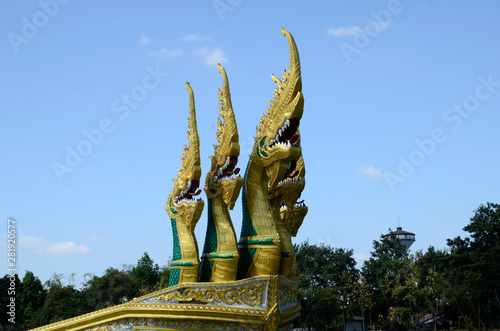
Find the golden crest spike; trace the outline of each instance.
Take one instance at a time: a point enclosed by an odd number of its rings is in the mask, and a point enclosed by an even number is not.
[[[186,89],[189,95],[189,117],[188,119],[190,131],[188,133],[189,144],[188,151],[191,155],[194,165],[200,165],[200,153],[199,149],[200,149],[199,137],[197,127],[196,115],[195,106],[194,94],[189,82],[186,82]]]
[[[300,60],[298,50],[293,37],[288,31],[281,27],[281,31],[284,36],[286,36],[289,42],[290,52],[290,63],[289,70],[292,70],[292,68],[296,68],[295,69],[300,71]]]

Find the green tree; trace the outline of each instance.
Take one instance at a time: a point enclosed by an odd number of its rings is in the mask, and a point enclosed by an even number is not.
[[[40,317],[39,318],[40,311],[47,295],[47,291],[43,287],[42,283],[38,277],[34,276],[33,272],[27,271],[22,280],[22,287],[17,296],[19,303],[19,313],[23,320],[23,328],[27,329],[29,328],[33,328],[38,325]]]
[[[420,294],[418,300],[418,307],[420,315],[432,314],[433,327],[435,331],[438,327],[438,320],[445,312],[446,308],[450,308],[450,296],[453,296],[452,292],[456,291],[455,287],[451,287],[450,279],[449,264],[450,257],[449,253],[443,250],[437,250],[431,245],[426,252],[418,251],[415,256],[418,273],[418,283]]]
[[[19,279],[17,274],[11,275],[6,274],[3,278],[0,278],[0,287],[2,290],[0,294],[0,304],[2,308],[2,314],[0,314],[0,323],[3,331],[8,329],[16,326],[9,321],[10,317],[15,317],[15,324],[22,323],[22,316],[18,313],[19,309],[19,302],[17,301],[14,302],[16,311],[14,316],[10,316],[7,312],[11,311],[8,306],[11,302],[11,298],[14,298],[16,300],[17,293],[22,290],[21,283]],[[14,281],[15,287],[11,287],[12,280]]]
[[[45,283],[45,287],[47,290],[47,294],[37,320],[37,324],[42,325],[52,323],[87,313],[91,311],[92,307],[89,307],[82,295],[82,292],[77,289],[72,285],[62,285],[63,274],[55,274]]]
[[[369,285],[364,277],[360,276],[354,286],[354,302],[358,305],[361,312],[362,319],[362,330],[365,331],[365,312],[367,311],[369,312],[374,305],[373,294],[373,288]],[[371,325],[371,314],[369,320]]]
[[[380,241],[373,241],[373,250],[369,259],[364,264],[362,268],[362,274],[368,284],[373,290],[373,295],[374,301],[373,312],[377,315],[381,315],[382,319],[391,323],[388,327],[395,329],[402,327],[408,323],[408,319],[412,311],[410,303],[405,299],[408,289],[405,282],[409,271],[409,256],[407,248],[394,236],[381,235]],[[389,233],[393,232],[389,229]]]
[[[170,266],[164,266],[160,268],[159,275],[159,280],[154,287],[153,290],[156,291],[169,287],[168,286],[170,274]]]
[[[140,284],[138,280],[132,279],[130,277],[125,270],[119,270],[111,267],[106,270],[104,275],[100,277],[93,275],[91,277],[85,284],[84,290],[85,290],[86,297],[93,301],[92,305],[97,309],[102,309],[125,302],[139,296]]]
[[[141,258],[137,261],[137,266],[132,269],[132,274],[134,279],[138,280],[141,287],[141,295],[143,295],[152,292],[156,285],[160,280],[161,275],[161,271],[158,265],[152,260],[146,251]]]
[[[471,219],[469,224],[462,229],[471,235],[463,239],[459,236],[453,239],[448,239],[447,242],[450,247],[450,266],[453,276],[451,283],[457,287],[452,299],[466,325],[474,325],[478,327],[493,327],[498,326],[500,318],[500,276],[500,204],[489,203],[485,205],[480,205]]]
[[[296,324],[302,326],[313,327],[319,330],[323,330],[334,325],[341,312],[340,306],[346,297],[341,297],[342,293],[342,289],[349,280],[348,275],[352,275],[357,276],[358,272],[355,267],[356,263],[354,259],[352,250],[347,250],[340,248],[335,248],[322,244],[320,246],[314,245],[310,245],[307,241],[299,245],[295,245],[296,258],[297,262],[297,280],[299,289],[298,296],[302,306],[301,315]]]

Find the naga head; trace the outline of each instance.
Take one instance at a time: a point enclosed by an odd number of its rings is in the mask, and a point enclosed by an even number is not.
[[[174,188],[169,195],[167,203],[165,207],[171,219],[175,219],[184,214],[191,217],[184,218],[190,222],[193,229],[202,212],[205,203],[198,196],[201,192],[199,188],[201,174],[200,157],[200,149],[199,138],[197,128],[194,98],[192,89],[187,82],[186,87],[190,100],[188,124],[189,128],[187,135],[189,142],[188,146],[185,145],[181,160],[182,169],[178,169],[178,177],[174,180]]]
[[[298,201],[305,186],[305,168],[302,155],[298,160],[291,161],[288,166],[287,171],[285,175],[274,190],[270,190],[270,200],[278,199],[281,203],[280,216],[284,223],[288,231],[292,236],[296,236],[298,229],[301,225],[306,214],[309,208],[304,204],[304,200]]]
[[[301,154],[300,146],[297,145],[298,137],[298,130],[303,111],[304,100],[301,90],[302,85],[299,55],[292,35],[287,31],[282,28],[281,31],[288,39],[290,50],[290,66],[288,71],[284,70],[283,78],[279,79],[273,75],[272,78],[278,85],[274,93],[274,100],[270,100],[270,108],[266,108],[266,112],[260,120],[260,124],[257,128],[257,136],[251,158],[259,164],[265,167],[267,167],[278,160],[276,177],[270,178],[271,184],[271,188],[275,188],[279,181],[286,172],[287,166],[290,160],[297,160]]]
[[[239,174],[240,169],[236,167],[240,150],[238,132],[234,112],[232,106],[228,80],[224,68],[218,63],[218,71],[222,74],[223,80],[223,87],[221,91],[219,88],[219,111],[217,137],[218,146],[214,144],[215,154],[211,156],[211,167],[206,177],[205,190],[208,197],[213,199],[222,193],[224,203],[231,209],[233,209],[243,183],[243,179]]]

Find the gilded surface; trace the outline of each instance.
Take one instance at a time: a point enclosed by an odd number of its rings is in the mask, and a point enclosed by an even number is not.
[[[172,269],[169,282],[170,287],[179,283],[190,282],[194,282],[198,280],[200,262],[197,243],[194,233],[195,226],[200,217],[204,206],[204,202],[196,196],[202,191],[198,189],[201,175],[200,156],[200,146],[196,118],[194,95],[190,84],[186,82],[186,88],[189,95],[189,116],[188,120],[189,130],[187,134],[189,142],[189,146],[185,146],[181,159],[182,169],[178,169],[178,177],[174,180],[174,188],[169,195],[167,203],[165,207],[172,222],[172,229],[174,236],[173,254],[171,268]]]
[[[216,134],[218,144],[214,146],[214,154],[211,158],[211,167],[207,175],[204,189],[207,195],[208,203],[207,218],[208,218],[206,238],[201,259],[200,281],[222,282],[236,280],[237,269],[239,256],[236,236],[229,212],[233,208],[243,183],[243,178],[238,175],[240,169],[236,167],[240,149],[236,120],[232,106],[228,80],[226,72],[219,63],[218,70],[222,74],[223,82],[222,90],[219,89],[219,106],[218,129]]]
[[[269,189],[274,190],[286,173],[289,163],[293,160],[297,160],[301,154],[301,147],[297,144],[299,139],[298,130],[303,110],[304,100],[301,91],[301,75],[299,55],[293,38],[289,32],[282,28],[282,33],[287,37],[290,50],[290,63],[288,71],[284,71],[282,80],[272,75],[273,80],[278,84],[274,94],[274,100],[270,100],[270,106],[263,115],[257,128],[257,135],[245,176],[243,191],[243,220],[239,243],[240,260],[238,268],[238,279],[259,275],[275,275],[288,266],[281,267],[282,251],[281,246],[285,245],[284,251],[293,252],[291,241],[280,236],[280,229],[273,214],[279,213],[279,209],[274,210],[269,199]]]
[[[273,215],[281,240],[281,257],[279,274],[291,280],[295,280],[297,266],[291,237],[296,235],[298,229],[302,223],[304,217],[307,212],[307,208],[303,202],[297,202],[305,185],[305,168],[302,154],[299,159],[290,161],[287,167],[287,171],[278,184],[275,189],[269,189],[269,197],[273,211]],[[300,147],[300,139],[295,143]]]
[[[181,302],[197,301],[207,303],[215,302],[230,305],[235,303],[240,304],[244,304],[250,306],[262,306],[263,296],[263,284],[259,284],[255,285],[251,285],[239,288],[235,287],[213,288],[198,289],[188,288],[181,292],[178,291],[157,297],[156,300],[175,300]]]
[[[304,218],[308,211],[308,207],[305,205],[304,200],[298,202],[305,185],[305,167],[302,154],[301,157],[297,160],[294,174],[284,180],[282,185],[283,189],[281,193],[282,204],[280,212],[281,218],[291,236],[296,237],[299,227],[302,225]]]
[[[201,302],[177,300],[170,297],[171,293],[193,289],[195,293],[200,287],[201,283],[191,283],[181,284],[152,293],[123,304],[100,310],[35,329],[36,331],[49,330],[134,330],[134,327],[146,328],[153,327],[159,330],[167,330],[171,328],[211,328],[225,330],[265,330],[265,326],[272,321],[278,319],[284,323],[288,323],[297,317],[300,306],[295,299],[295,304],[282,310],[283,304],[279,301],[283,295],[279,293],[286,287],[292,286],[296,288],[297,284],[278,276],[263,276],[239,281],[222,283],[205,283],[206,288],[221,290],[217,296],[234,303],[229,304],[215,300],[207,303]],[[231,299],[235,289],[246,300],[250,303],[248,308],[236,305],[240,297]],[[230,295],[223,295],[223,289],[227,289]],[[164,298],[172,302],[161,302]],[[205,298],[210,297],[207,290]],[[187,294],[184,298],[190,298]],[[270,309],[275,307],[279,309]]]

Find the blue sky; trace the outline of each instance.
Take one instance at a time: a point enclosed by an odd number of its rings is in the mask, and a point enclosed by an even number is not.
[[[280,34],[280,26],[292,32],[300,52],[305,103],[301,132],[307,184],[302,196],[310,210],[294,242],[324,243],[353,250],[360,263],[369,256],[373,241],[400,223],[403,229],[417,234],[412,252],[429,247],[445,248],[447,239],[465,235],[462,229],[481,203],[498,202],[500,75],[500,27],[498,2],[380,1],[320,2],[288,1],[258,2],[241,0],[189,1],[96,1],[42,0],[17,2],[9,1],[0,3],[0,46],[1,108],[0,219],[5,220],[0,233],[1,267],[7,269],[7,218],[17,220],[17,264],[21,278],[28,269],[45,281],[54,273],[75,274],[74,284],[79,286],[86,272],[102,275],[107,267],[135,264],[146,250],[159,265],[165,265],[172,254],[171,224],[164,208],[186,140],[188,104],[185,82],[190,82],[195,94],[204,179],[208,167],[217,124],[217,90],[223,82],[216,66],[220,61],[227,71],[240,135],[241,153],[239,167],[245,167],[259,120],[275,89],[271,74],[280,76],[289,63],[287,40]],[[200,248],[205,237],[206,211],[195,228]],[[241,210],[239,201],[231,215],[238,235],[240,230]]]

